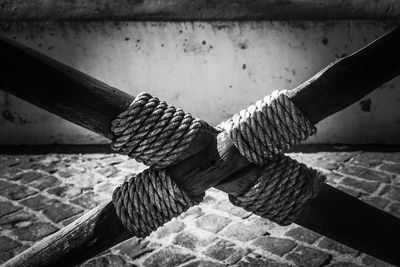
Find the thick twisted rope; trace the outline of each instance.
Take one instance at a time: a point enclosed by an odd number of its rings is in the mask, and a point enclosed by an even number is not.
[[[115,189],[113,193],[113,201],[117,214],[125,228],[137,237],[145,237],[168,221],[184,212],[190,207],[197,204],[202,200],[203,196],[192,198],[188,196],[186,192],[177,185],[164,170],[146,169]]]
[[[180,109],[170,105],[147,93],[140,93],[134,100],[128,109],[120,114],[112,122],[111,129],[115,136],[112,145],[113,149],[136,160],[154,168],[163,168],[173,163],[189,146],[200,129],[212,129],[204,121],[194,118],[189,114]]]
[[[230,196],[230,201],[235,205],[282,225],[287,225],[293,222],[300,214],[303,204],[309,199],[315,196],[324,179],[320,173],[283,155],[284,152],[316,132],[316,129],[289,98],[285,91],[275,91],[270,95],[250,106],[219,126],[228,132],[231,139],[242,155],[249,161],[262,166],[256,181],[252,187],[244,194],[238,197]]]
[[[266,161],[272,159],[286,151],[316,132],[316,129],[286,95],[286,90],[281,91],[275,91],[270,95],[252,105],[246,109],[241,111],[230,119],[219,126],[229,133],[231,139],[242,155],[246,157],[251,162],[260,165]]]
[[[297,218],[301,211],[304,203],[309,199],[314,197],[318,192],[321,185],[325,179],[319,172],[286,156],[282,156],[275,160],[271,161],[259,168],[258,176],[254,184],[247,192],[240,196],[235,197],[230,194],[229,199],[234,205],[242,207],[246,210],[275,222],[281,225],[288,225],[293,222]]]

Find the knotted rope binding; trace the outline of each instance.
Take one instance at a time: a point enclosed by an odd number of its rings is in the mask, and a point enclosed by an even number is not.
[[[235,197],[231,195],[228,197],[232,204],[242,207],[246,210],[282,225],[289,225],[297,218],[301,211],[304,203],[318,194],[319,189],[324,180],[321,174],[315,170],[308,167],[286,156],[282,156],[275,160],[271,161],[264,165],[260,166],[258,176],[254,184],[247,192],[240,196]]]
[[[147,165],[158,169],[163,168],[173,163],[190,145],[197,133],[202,129],[210,129],[211,127],[203,121],[192,117],[189,113],[184,112],[183,110],[170,105],[147,93],[141,93],[134,99],[129,108],[120,114],[112,122],[111,129],[115,136],[112,145],[113,149],[134,159]]]
[[[237,114],[227,121],[218,126],[227,131],[231,139],[242,155],[246,157],[249,161],[258,165],[262,164],[267,160],[275,158],[292,147],[316,132],[315,126],[306,119],[299,109],[296,107],[286,94],[287,90],[278,91],[276,90],[270,95],[252,105],[246,109],[241,111]]]
[[[214,129],[204,122],[194,118],[189,114],[164,102],[146,93],[142,93],[137,96],[128,109],[120,114],[112,123],[112,130],[115,135],[112,148],[150,166],[150,168],[132,178],[116,189],[113,194],[113,201],[118,215],[125,227],[137,237],[144,237],[165,223],[201,201],[203,196],[192,198],[175,184],[165,170],[156,170],[174,163],[181,153],[188,148],[196,135],[202,129]],[[264,98],[219,126],[219,130],[226,130],[240,153],[253,163],[260,165],[267,163],[261,167],[256,182],[247,192],[239,196],[230,196],[230,200],[233,204],[283,225],[289,224],[296,219],[305,201],[315,196],[323,179],[319,173],[296,161],[282,155],[284,151],[289,149],[302,140],[315,133],[316,129],[294,105],[286,95],[286,91],[274,91],[271,95]]]
[[[231,203],[282,225],[287,225],[293,222],[300,213],[304,203],[317,194],[319,188],[325,179],[320,173],[283,155],[284,152],[316,132],[316,128],[302,113],[294,104],[286,94],[286,90],[275,92],[235,115],[226,122],[222,123],[219,127],[227,131],[231,139],[240,152],[248,161],[262,166],[256,181],[250,189],[239,197],[229,196]]]
[[[185,211],[192,206],[197,204],[202,201],[203,196],[194,198],[187,195],[185,191],[180,188],[171,178],[165,170],[155,170],[150,168],[138,174],[114,190],[113,195],[113,202],[118,216],[125,227],[129,231],[137,237],[145,237],[162,225]]]

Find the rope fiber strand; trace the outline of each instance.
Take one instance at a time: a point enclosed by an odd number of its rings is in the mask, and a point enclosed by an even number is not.
[[[145,237],[168,221],[182,213],[192,206],[201,202],[204,195],[199,197],[194,198],[189,197],[186,192],[179,187],[164,170],[155,170],[150,168],[138,174],[115,189],[113,193],[113,201],[117,214],[125,228],[137,237]]]
[[[111,129],[115,136],[111,146],[115,150],[149,166],[158,169],[166,167],[174,163],[181,153],[188,148],[198,132],[202,129],[210,129],[211,127],[203,121],[192,117],[189,113],[184,112],[183,110],[170,105],[147,93],[141,93],[134,99],[129,108],[117,116],[112,122]]]

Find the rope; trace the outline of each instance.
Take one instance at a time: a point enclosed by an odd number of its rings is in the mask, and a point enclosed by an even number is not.
[[[115,136],[111,146],[115,150],[149,166],[159,169],[167,166],[171,164],[188,148],[200,129],[212,129],[209,125],[203,121],[194,118],[189,114],[180,109],[170,105],[147,93],[141,93],[134,99],[129,108],[117,116],[112,122],[111,129]]]
[[[309,199],[313,198],[318,192],[320,187],[325,179],[319,172],[286,156],[282,156],[277,159],[266,164],[259,168],[258,178],[252,187],[248,191],[242,195],[235,197],[231,195],[229,197],[231,203],[253,213],[275,222],[283,226],[291,224],[297,218],[301,211],[304,203]]]
[[[242,155],[246,157],[251,162],[259,165],[268,160],[276,158],[276,156],[288,150],[311,135],[315,134],[316,129],[286,95],[286,90],[281,91],[275,91],[270,95],[252,105],[246,109],[241,111],[230,119],[219,126],[228,132],[231,139]]]
[[[117,214],[125,228],[137,237],[145,237],[168,221],[182,213],[192,206],[197,204],[202,201],[203,196],[192,198],[188,196],[186,192],[178,187],[178,186],[164,170],[146,169],[115,189],[113,193],[113,201]]]

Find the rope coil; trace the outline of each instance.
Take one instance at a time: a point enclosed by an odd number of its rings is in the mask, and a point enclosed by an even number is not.
[[[125,228],[137,237],[145,237],[168,221],[182,213],[192,206],[201,202],[204,196],[196,197],[189,197],[186,192],[177,185],[170,177],[165,170],[146,169],[121,185],[114,190],[112,200],[114,204],[117,214]]]
[[[242,155],[246,157],[251,162],[260,165],[268,160],[276,158],[277,155],[281,154],[316,132],[316,128],[302,113],[294,104],[286,94],[286,90],[279,91],[277,90],[270,95],[252,105],[246,109],[241,111],[237,114],[227,121],[218,126],[227,131],[231,139]]]
[[[129,108],[117,116],[112,122],[111,129],[115,136],[111,146],[115,150],[149,166],[158,169],[163,168],[174,163],[181,153],[187,149],[197,134],[202,129],[210,129],[211,127],[203,121],[192,117],[189,113],[184,112],[183,110],[170,105],[147,93],[141,93],[134,99]]]
[[[281,156],[277,160],[271,161],[259,168],[258,176],[252,187],[245,193],[236,197],[229,195],[229,199],[231,203],[253,213],[275,222],[284,226],[291,224],[297,218],[301,211],[304,203],[318,194],[319,189],[325,179],[319,172],[286,156]]]

